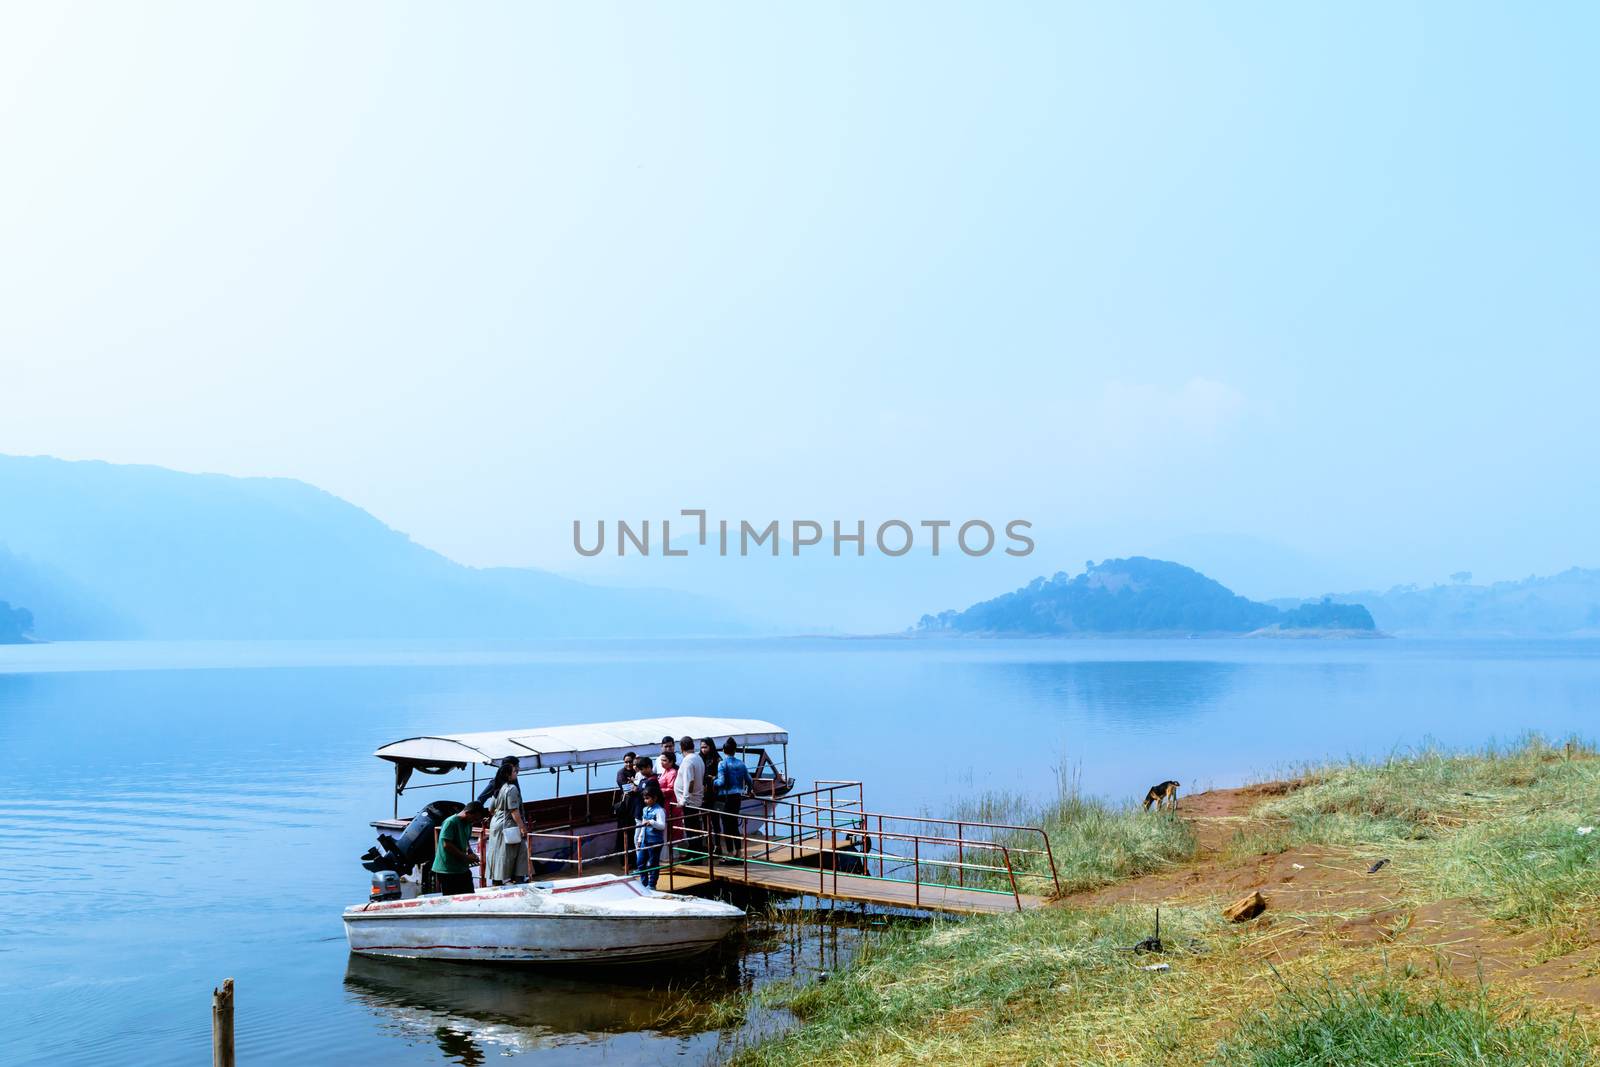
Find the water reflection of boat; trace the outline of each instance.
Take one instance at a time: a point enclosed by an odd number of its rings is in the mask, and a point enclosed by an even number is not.
[[[483,1064],[488,1049],[510,1053],[652,1029],[663,1011],[663,994],[645,984],[629,982],[615,970],[605,979],[589,978],[566,969],[556,973],[471,964],[442,968],[411,960],[374,958],[352,954],[348,961],[344,984],[352,998],[384,1018],[408,1037],[435,1040],[448,1058],[462,1064]]]
[[[886,928],[883,919],[836,911],[817,914],[796,909],[758,915],[743,937],[732,938],[703,959],[691,976],[669,966],[574,968],[463,962],[444,967],[424,961],[350,955],[345,976],[346,995],[384,1020],[389,1028],[407,1040],[435,1042],[448,1061],[472,1067],[495,1061],[496,1056],[543,1050],[551,1062],[564,1062],[563,1050],[581,1062],[713,1062],[719,1041],[748,1040],[783,1025],[787,1017],[769,1008],[753,1008],[745,1020],[727,1033],[717,1032],[728,1022],[682,1015],[679,1006],[686,993],[698,1004],[775,980],[803,980],[841,968],[867,937]]]

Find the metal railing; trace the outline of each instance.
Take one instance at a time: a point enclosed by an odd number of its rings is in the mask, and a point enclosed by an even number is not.
[[[1013,840],[1006,846],[1012,855],[1038,857],[1042,862],[1055,895],[1061,895],[1061,886],[1049,836],[1042,827],[923,816],[903,816],[855,809],[834,809],[818,806],[811,809],[819,814],[826,812],[836,818],[841,811],[849,818],[859,820],[864,832],[868,832],[875,826],[879,836],[894,836],[885,830],[885,825],[901,825],[953,827],[954,838],[945,833],[944,839],[953,842],[958,860],[963,858],[968,847],[988,847],[994,844],[996,835],[1030,839],[1037,834],[1039,847],[1019,844]],[[958,884],[966,884],[960,880],[963,872],[958,866]],[[987,836],[972,837],[974,832]]]
[[[1061,894],[1061,886],[1049,836],[1041,827],[966,819],[898,815],[865,809],[862,797],[862,785],[859,781],[818,780],[814,789],[772,801],[772,807],[792,805],[801,818],[811,815],[830,829],[843,828],[868,834],[875,828],[880,837],[895,837],[890,828],[899,828],[898,835],[919,832],[907,828],[933,826],[952,829],[922,836],[929,839],[952,837],[958,861],[963,859],[967,847],[986,847],[997,842],[1004,843],[1012,855],[1039,858],[1055,895]],[[964,871],[957,867],[958,885],[964,885]],[[1037,845],[1020,843],[1037,837]],[[885,863],[880,859],[880,874]]]
[[[795,868],[817,861],[819,896],[838,896],[840,876],[912,886],[911,905],[920,908],[929,891],[1009,894],[1020,911],[1023,906],[1013,855],[1038,855],[1047,867],[1050,881],[1059,894],[1059,881],[1048,837],[1041,828],[976,821],[907,817],[865,810],[859,781],[819,781],[814,789],[763,803],[763,813],[727,812],[705,808],[689,809],[716,828],[705,863],[715,877],[719,841],[727,853],[736,840],[745,883],[753,865]],[[954,827],[954,837],[947,831],[932,833],[894,827],[908,823]],[[1043,847],[1035,848],[999,838],[1038,834]],[[737,872],[724,872],[724,880],[741,881]],[[729,833],[729,820],[737,822],[736,833]],[[720,861],[727,867],[731,857],[723,855]],[[981,860],[967,858],[975,850]],[[875,860],[879,873],[870,873]]]

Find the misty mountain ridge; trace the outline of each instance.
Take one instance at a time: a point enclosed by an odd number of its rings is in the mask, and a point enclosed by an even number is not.
[[[1480,585],[1470,584],[1470,574],[1462,574],[1449,584],[1395,586],[1386,591],[1361,591],[1331,595],[1332,602],[1364,604],[1384,631],[1402,635],[1504,637],[1567,637],[1600,636],[1600,569],[1572,568],[1554,575]],[[1276,605],[1288,607],[1295,601],[1272,601]]]
[[[1263,634],[1308,635],[1330,632],[1374,637],[1377,633],[1373,618],[1362,606],[1328,600],[1295,604],[1287,610],[1240,596],[1190,567],[1167,561],[1133,557],[1104,561],[1073,577],[1061,572],[1048,579],[1041,577],[1017,590],[958,611],[923,616],[912,632],[978,635],[1057,636]]]
[[[419,544],[344,500],[298,480],[184,473],[153,467],[0,455],[0,596],[11,613],[0,624],[6,639],[290,639],[636,637],[787,633],[883,633],[893,630],[932,596],[974,607],[925,617],[918,633],[1313,633],[1371,628],[1407,636],[1600,636],[1600,570],[1571,569],[1556,575],[1476,586],[1463,574],[1453,584],[1337,594],[1317,599],[1249,600],[1192,568],[1142,556],[1106,561],[1077,577],[1038,578],[1004,597],[982,599],[997,586],[1021,586],[1038,567],[1033,558],[976,559],[913,553],[900,559],[817,556],[771,556],[607,557],[580,561],[576,578],[528,568],[463,566]]]
[[[670,590],[599,588],[528,568],[468,568],[422,546],[354,505],[299,480],[184,473],[156,467],[0,455],[0,595],[30,606],[38,638],[499,638],[727,634],[747,630],[736,614],[701,597]]]

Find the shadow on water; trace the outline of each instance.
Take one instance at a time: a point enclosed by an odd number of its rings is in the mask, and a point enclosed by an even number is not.
[[[496,1057],[610,1046],[633,1062],[711,1062],[721,1060],[734,1048],[785,1028],[792,1020],[784,1011],[758,1005],[729,1013],[716,1010],[730,999],[776,981],[807,982],[847,964],[865,941],[903,920],[856,909],[809,910],[797,902],[770,904],[759,896],[737,902],[750,908],[751,919],[742,933],[715,951],[692,961],[611,967],[562,967],[348,957],[344,981],[347,999],[379,1016],[386,1030],[411,1043],[433,1043],[448,1062],[474,1067]]]
[[[598,970],[575,972],[513,966],[370,958],[352,954],[348,960],[344,982],[349,997],[379,1014],[394,1029],[409,1037],[433,1037],[448,1060],[465,1065],[482,1064],[489,1053],[526,1052],[576,1039],[654,1029],[663,1012],[664,1000],[649,979],[619,970],[614,975]]]

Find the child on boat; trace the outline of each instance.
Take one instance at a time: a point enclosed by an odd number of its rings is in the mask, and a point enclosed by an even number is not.
[[[657,884],[662,848],[665,839],[667,823],[665,806],[659,782],[653,777],[649,777],[642,782],[643,810],[637,829],[639,845],[637,852],[636,867],[642,884],[647,888],[653,890]]]

